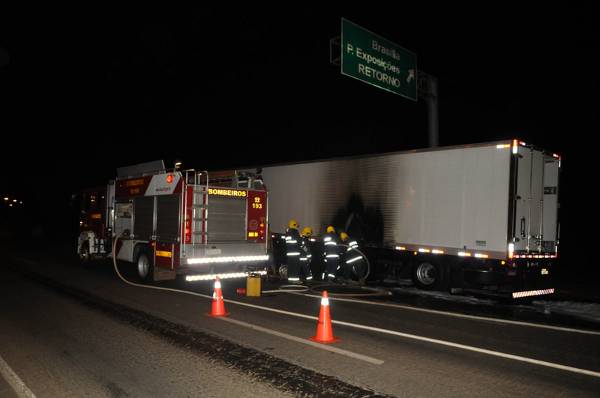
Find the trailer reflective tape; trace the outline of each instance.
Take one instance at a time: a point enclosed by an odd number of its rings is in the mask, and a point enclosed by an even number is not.
[[[518,140],[513,140],[512,148],[512,152],[513,154],[517,154],[518,152]]]
[[[406,247],[398,246],[396,246],[395,249],[398,250],[402,251],[406,250]]]
[[[477,258],[489,258],[489,255],[485,254],[477,253],[474,256]]]
[[[290,252],[285,254],[288,256],[300,256],[300,252]]]
[[[509,144],[499,144],[495,147],[498,149],[504,149],[509,148],[512,146]]]
[[[465,257],[470,257],[471,255],[471,253],[465,252],[458,252],[458,256]]]
[[[444,254],[444,251],[436,249],[433,249],[432,252],[434,254]]]
[[[514,256],[514,249],[515,247],[514,243],[509,243],[508,248],[508,254],[509,258],[513,258]]]
[[[156,251],[156,256],[159,257],[164,257],[171,258],[172,256],[172,252],[166,251]]]
[[[420,248],[417,250],[421,253],[429,253],[430,251],[429,249],[421,248]]]
[[[187,259],[187,264],[193,265],[194,264],[222,263],[235,262],[246,262],[261,261],[265,261],[269,259],[269,255],[257,255],[255,256],[238,256],[216,257],[194,258]]]
[[[362,256],[358,256],[346,261],[347,264],[354,262],[360,259],[362,259]]]
[[[513,298],[519,298],[535,296],[551,294],[553,294],[555,289],[553,287],[549,289],[535,290],[529,291],[513,292],[512,295]]]
[[[194,275],[189,275],[185,277],[186,281],[190,282],[195,281],[199,281],[214,280],[217,276],[220,279],[224,279],[243,278],[248,276],[257,274],[260,275],[266,275],[268,271],[260,270],[261,271],[245,272],[226,273],[216,274]]]

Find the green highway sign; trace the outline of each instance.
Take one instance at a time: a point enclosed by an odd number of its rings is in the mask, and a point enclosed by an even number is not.
[[[417,100],[417,64],[416,55],[400,46],[347,20],[342,17],[341,42],[341,73],[415,101]]]

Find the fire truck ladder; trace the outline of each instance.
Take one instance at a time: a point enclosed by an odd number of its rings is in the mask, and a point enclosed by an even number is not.
[[[187,184],[193,188],[192,211],[192,244],[208,244],[208,231],[207,227],[208,217],[208,190],[209,180],[207,171],[197,172],[189,170],[191,171],[186,171],[186,181],[190,181],[190,177],[192,178],[193,184]],[[206,180],[204,185],[202,180]]]

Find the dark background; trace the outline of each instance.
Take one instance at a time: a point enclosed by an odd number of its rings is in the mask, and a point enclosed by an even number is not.
[[[600,267],[588,254],[595,246],[592,225],[595,203],[593,191],[597,168],[594,161],[595,134],[598,130],[598,106],[600,33],[596,10],[589,5],[529,8],[504,3],[494,6],[485,7],[380,5],[345,8],[302,7],[291,9],[198,6],[184,9],[163,6],[33,6],[29,9],[4,9],[0,14],[1,195],[22,198],[26,204],[17,212],[0,204],[5,229],[13,229],[16,218],[20,236],[27,237],[34,226],[48,239],[60,237],[71,239],[76,227],[69,208],[69,196],[83,187],[101,184],[114,176],[116,167],[163,158],[170,166],[175,158],[182,158],[186,167],[213,169],[426,147],[427,143],[426,104],[413,102],[342,75],[338,67],[329,64],[329,39],[339,34],[342,15],[418,54],[418,68],[438,77],[440,90],[440,145],[450,145],[518,138],[563,155],[561,197],[563,262],[578,273]]]

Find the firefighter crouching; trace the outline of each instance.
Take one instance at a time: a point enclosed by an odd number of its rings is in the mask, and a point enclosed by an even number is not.
[[[285,237],[286,249],[286,257],[288,281],[292,283],[299,283],[300,281],[299,275],[300,267],[300,258],[301,254],[300,243],[300,235],[298,231],[299,224],[295,219],[291,219],[288,224]]]
[[[311,281],[313,278],[311,270],[312,255],[313,249],[313,241],[311,240],[313,232],[312,227],[305,227],[302,231],[300,239],[300,247],[301,251],[300,262],[300,270],[302,274],[302,278],[307,281]]]
[[[334,227],[330,225],[326,228],[326,233],[323,237],[324,250],[325,260],[324,258],[325,266],[325,271],[323,275],[323,280],[334,281],[339,267],[340,250],[339,243]]]
[[[363,281],[366,277],[368,272],[368,265],[364,257],[363,253],[359,250],[357,241],[353,239],[345,232],[340,232],[340,239],[341,241],[340,245],[341,249],[340,266],[340,273],[344,280],[348,281],[353,280]]]

